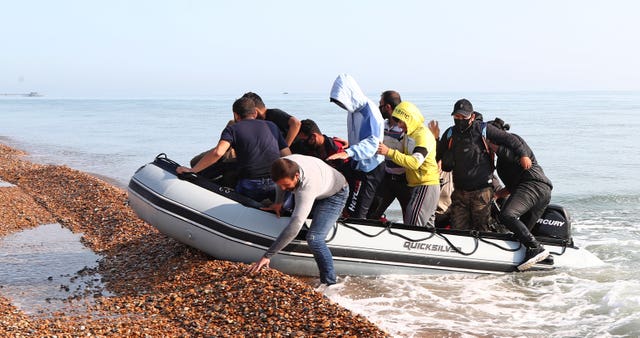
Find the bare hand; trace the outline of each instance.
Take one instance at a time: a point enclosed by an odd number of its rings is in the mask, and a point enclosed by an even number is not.
[[[262,267],[270,268],[269,267],[270,259],[263,256],[261,259],[254,263],[252,265],[248,270],[249,273],[252,274],[259,271]]]
[[[176,170],[177,173],[180,174],[188,172],[193,172],[193,170],[192,169],[187,167],[179,166]]]
[[[502,198],[506,198],[510,193],[508,189],[504,188],[501,189],[495,192],[495,198],[497,199]]]
[[[262,207],[259,209],[266,211],[274,211],[277,217],[279,218],[282,207],[282,203],[274,203],[266,207]]]
[[[531,168],[532,164],[532,162],[530,158],[526,156],[524,156],[520,158],[520,164],[525,170],[529,170]]]
[[[345,152],[340,152],[333,154],[326,158],[327,162],[329,160],[342,159],[346,159],[349,157],[347,153]]]
[[[387,155],[389,150],[388,146],[387,146],[383,143],[379,143],[377,151],[378,154],[385,155],[385,156]]]
[[[436,139],[438,139],[440,135],[440,131],[438,121],[434,120],[432,120],[428,123],[428,127]]]

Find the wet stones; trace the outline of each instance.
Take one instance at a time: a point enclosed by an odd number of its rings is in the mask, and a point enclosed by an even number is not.
[[[78,275],[100,274],[104,288],[82,296],[70,295],[65,310],[54,313],[43,311],[35,315],[27,315],[12,305],[10,301],[0,297],[0,337],[36,336],[59,337],[100,336],[122,337],[210,337],[233,336],[271,337],[383,337],[388,335],[363,317],[332,303],[325,297],[297,278],[269,269],[252,276],[246,274],[248,265],[216,260],[161,234],[151,226],[140,220],[128,206],[126,192],[99,179],[67,167],[35,164],[21,159],[22,152],[0,144],[0,179],[17,186],[0,188],[0,236],[43,224],[57,222],[74,232],[83,234],[82,242],[102,257],[97,268],[78,271]]]

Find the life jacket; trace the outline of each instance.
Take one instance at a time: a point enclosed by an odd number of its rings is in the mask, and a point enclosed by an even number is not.
[[[493,169],[495,169],[495,153],[489,146],[487,140],[487,125],[488,123],[483,121],[481,124],[481,130],[482,140],[486,151],[489,155],[491,164]],[[453,128],[448,128],[446,136],[448,139],[448,150],[451,150],[453,147]]]

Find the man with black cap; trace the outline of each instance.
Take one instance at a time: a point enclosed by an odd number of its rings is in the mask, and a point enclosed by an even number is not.
[[[451,114],[454,119],[454,126],[449,127],[443,134],[437,146],[436,160],[441,161],[442,171],[451,171],[453,175],[454,190],[451,196],[451,228],[456,229],[471,229],[488,232],[491,221],[491,203],[494,196],[493,183],[494,162],[493,155],[488,146],[487,140],[511,150],[519,160],[520,165],[527,170],[531,167],[531,161],[522,143],[514,136],[489,124],[476,120],[476,114],[470,101],[466,99],[460,99],[455,104]]]

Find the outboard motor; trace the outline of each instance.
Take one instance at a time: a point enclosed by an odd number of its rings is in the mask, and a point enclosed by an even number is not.
[[[568,212],[561,206],[553,204],[549,204],[545,210],[542,216],[538,219],[531,232],[534,236],[547,237],[566,240],[570,244],[572,244],[571,227],[571,221]]]

